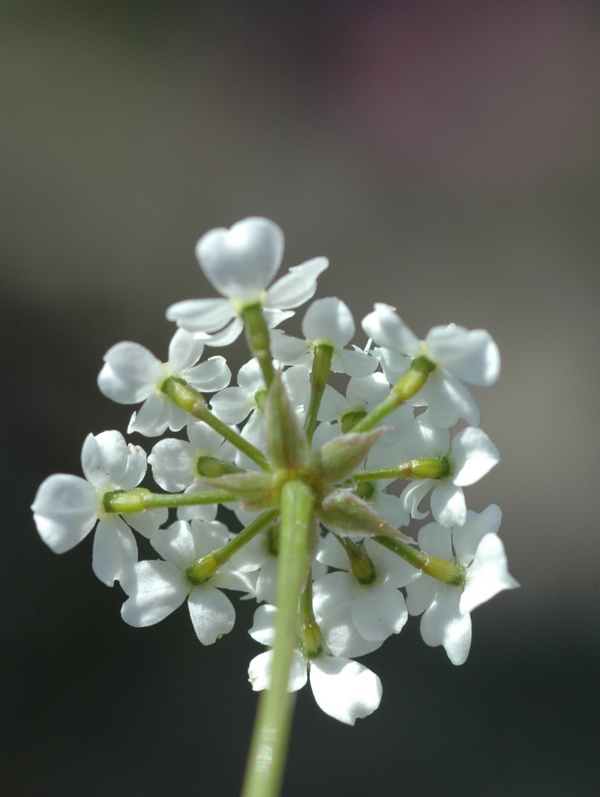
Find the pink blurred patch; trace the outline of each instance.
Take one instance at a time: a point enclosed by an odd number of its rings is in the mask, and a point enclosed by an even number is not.
[[[475,1],[440,0],[402,4],[390,1],[356,7],[342,19],[337,15],[331,41],[335,85],[325,83],[327,105],[340,117],[346,131],[386,167],[412,178],[456,182],[483,187],[526,183],[584,168],[590,157],[597,153],[600,111],[600,20],[587,3],[558,0],[532,0],[485,3]]]

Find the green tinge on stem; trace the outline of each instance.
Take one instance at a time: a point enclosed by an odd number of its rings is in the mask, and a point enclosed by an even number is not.
[[[169,377],[163,383],[161,389],[175,404],[212,428],[263,469],[269,471],[269,466],[265,456],[260,450],[244,439],[233,429],[221,421],[210,411],[202,394],[192,388],[183,380],[177,377]]]
[[[209,579],[223,565],[235,554],[262,531],[275,521],[279,514],[279,509],[275,509],[264,512],[225,545],[202,557],[186,570],[186,576],[191,583],[198,585]]]
[[[268,326],[264,317],[261,304],[257,303],[241,307],[241,315],[244,322],[246,339],[249,348],[252,354],[257,360],[261,369],[266,386],[269,387],[274,377],[274,371],[270,349],[270,338]]]
[[[152,493],[144,488],[137,488],[130,491],[113,491],[104,493],[102,501],[104,511],[108,513],[124,514],[162,508],[174,508],[178,507],[228,503],[238,501],[235,497],[223,490],[197,493],[172,494],[166,493]]]
[[[305,423],[305,430],[309,446],[315,431],[318,412],[331,369],[331,365],[333,354],[333,347],[327,343],[318,343],[314,345],[314,357],[311,375],[311,395]]]
[[[313,606],[313,601],[312,578],[309,577],[305,588],[300,599],[299,630],[299,646],[305,658],[310,660],[319,657],[323,652],[323,639],[321,630],[315,618]]]
[[[415,479],[441,479],[450,476],[452,471],[451,464],[447,457],[429,457],[416,459],[396,466],[369,471],[360,471],[355,473],[352,478],[358,482],[368,482],[380,479],[394,479],[398,478]]]
[[[282,489],[280,510],[281,516],[276,626],[270,689],[264,691],[260,698],[247,767],[242,797],[277,797],[280,793],[287,753],[294,699],[287,690],[293,653],[297,645],[297,627],[300,595],[307,572],[314,499],[311,489],[301,481],[293,480],[286,483]]]
[[[429,375],[437,366],[426,357],[421,356],[414,359],[409,370],[403,374],[393,387],[387,397],[352,428],[352,432],[364,432],[373,429],[386,417],[396,410],[406,401],[411,398],[423,387]]]
[[[359,583],[365,585],[371,584],[377,579],[377,573],[364,545],[354,542],[347,537],[333,534],[342,546],[347,554],[352,571]]]
[[[417,550],[397,539],[386,536],[376,536],[372,538],[378,543],[400,556],[416,568],[438,580],[454,586],[463,586],[466,580],[467,571],[465,567],[457,563],[433,556],[423,551]]]

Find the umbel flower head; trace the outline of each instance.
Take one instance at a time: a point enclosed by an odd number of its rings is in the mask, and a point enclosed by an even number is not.
[[[304,313],[301,340],[275,328],[312,297],[328,261],[320,256],[302,263],[274,282],[283,257],[284,234],[274,222],[253,216],[226,228],[212,229],[199,239],[195,252],[201,269],[220,297],[180,301],[167,309],[167,318],[178,325],[165,364],[140,344],[124,341],[109,348],[97,381],[102,393],[119,404],[141,404],[127,431],[150,436],[179,433],[156,442],[148,459],[157,489],[145,486],[147,453],[114,430],[86,437],[82,452],[83,477],[64,474],[51,475],[40,485],[32,509],[40,537],[57,554],[68,551],[95,530],[92,565],[97,576],[110,587],[117,581],[125,594],[121,615],[133,627],[154,626],[186,602],[196,637],[209,646],[233,630],[236,614],[229,590],[259,603],[250,635],[268,648],[249,662],[251,688],[262,693],[246,795],[275,795],[292,703],[286,696],[309,682],[316,702],[325,713],[349,726],[374,712],[383,697],[380,678],[356,658],[370,654],[403,629],[410,615],[421,615],[421,633],[426,645],[444,647],[452,664],[463,664],[471,648],[471,612],[481,603],[518,585],[509,573],[504,547],[498,536],[501,514],[496,504],[477,514],[467,508],[466,488],[483,478],[500,460],[497,447],[479,426],[482,414],[466,385],[493,386],[501,369],[498,349],[489,332],[450,325],[432,328],[422,341],[408,329],[391,305],[380,303],[357,325],[348,306],[338,297],[317,298]],[[230,386],[231,372],[222,354],[202,360],[205,348],[231,344],[244,328],[251,359],[237,372],[237,384]],[[155,553],[139,562],[136,532],[147,538],[142,547]],[[419,507],[428,493],[434,522],[418,527],[428,513]],[[367,334],[354,344],[356,328]],[[261,755],[272,750],[273,766]]]

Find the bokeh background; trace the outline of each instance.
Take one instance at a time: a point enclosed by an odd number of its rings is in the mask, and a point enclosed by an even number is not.
[[[247,635],[253,606],[241,602],[235,631],[211,648],[201,648],[183,609],[153,629],[132,630],[119,619],[122,592],[102,586],[91,573],[91,539],[59,558],[38,539],[29,511],[38,484],[52,472],[80,473],[80,448],[86,433],[125,427],[131,410],[105,401],[94,385],[104,352],[117,340],[136,339],[163,357],[172,331],[163,310],[175,300],[214,295],[196,266],[192,250],[200,233],[253,214],[273,218],[286,232],[285,267],[324,253],[332,264],[319,281],[319,295],[343,297],[359,320],[377,300],[394,304],[417,333],[450,321],[491,330],[504,356],[499,386],[477,394],[484,412],[483,426],[501,449],[502,463],[467,495],[477,511],[495,500],[505,511],[501,532],[520,588],[475,611],[473,648],[465,666],[453,668],[442,650],[423,645],[416,620],[365,661],[384,681],[381,709],[351,729],[321,714],[308,689],[300,693],[285,795],[346,795],[596,795],[598,787],[600,616],[598,457],[600,190],[600,3],[583,0],[371,0],[220,0],[1,1],[0,6],[0,244],[2,380],[0,426],[1,489],[0,774],[3,795],[151,797],[238,793],[256,699],[246,680],[247,663],[260,649]],[[234,370],[247,359],[241,344],[229,352]]]

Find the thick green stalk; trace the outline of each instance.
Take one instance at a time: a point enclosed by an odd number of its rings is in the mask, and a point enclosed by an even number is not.
[[[299,599],[308,570],[310,537],[312,529],[312,513],[314,497],[310,488],[302,482],[293,480],[286,483],[282,489],[280,510],[281,514],[276,628],[270,689],[261,693],[248,761],[242,797],[279,797],[282,782],[290,732],[293,707],[293,697],[287,690],[293,653],[297,645]]]
[[[263,469],[269,471],[269,465],[263,453],[258,449],[239,435],[236,431],[216,417],[209,409],[203,396],[187,384],[184,380],[174,377],[169,377],[163,383],[161,389],[175,404],[212,428]]]

